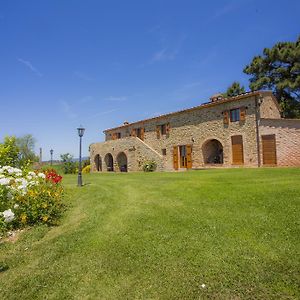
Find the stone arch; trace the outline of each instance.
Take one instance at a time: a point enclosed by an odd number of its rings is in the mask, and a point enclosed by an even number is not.
[[[98,153],[96,156],[95,154],[94,160],[96,171],[102,171],[102,160],[100,155]]]
[[[117,162],[120,172],[127,172],[128,170],[128,162],[126,154],[124,152],[120,152],[117,156],[116,161],[117,159]]]
[[[210,139],[205,142],[202,147],[203,159],[205,164],[223,164],[223,158],[224,160],[223,153],[223,146],[221,142],[219,140],[215,139]]]
[[[111,153],[107,153],[105,156],[104,160],[106,167],[107,171],[114,171],[114,164],[113,157]]]

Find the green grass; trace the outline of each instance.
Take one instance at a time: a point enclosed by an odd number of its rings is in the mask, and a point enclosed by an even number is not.
[[[71,175],[63,177],[70,206],[60,226],[54,228],[38,227],[24,232],[16,243],[0,243],[0,261],[9,268],[0,273],[0,299],[295,299],[300,298],[299,226],[300,216],[300,169],[233,169],[198,171],[179,173],[91,174],[84,176],[85,187],[76,188],[76,176]],[[204,282],[205,288],[200,287]]]

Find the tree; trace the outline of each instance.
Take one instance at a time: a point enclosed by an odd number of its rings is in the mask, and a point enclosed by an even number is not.
[[[224,94],[223,93],[224,97],[231,97],[236,96],[240,94],[245,93],[245,89],[243,85],[242,87],[239,82],[235,81],[234,81],[231,86],[228,87],[226,92]]]
[[[66,154],[61,154],[60,156],[63,164],[63,168],[64,174],[72,174],[76,173],[76,169],[77,165],[76,164],[73,160],[73,156],[69,153],[64,153]]]
[[[21,163],[23,162],[27,162],[31,163],[38,160],[38,158],[34,152],[35,143],[36,141],[32,135],[30,134],[26,134],[28,135],[25,135],[16,139],[16,143],[19,149],[19,159]]]
[[[6,166],[4,165],[15,167],[19,167],[19,149],[16,143],[16,138],[13,136],[10,137],[8,136],[4,138],[4,142],[0,145],[0,166]]]
[[[274,45],[273,48],[265,48],[263,51],[263,55],[255,56],[250,64],[245,67],[244,72],[245,73],[251,76],[250,81],[250,86],[251,90],[266,89],[271,89],[274,93],[278,100],[282,109],[284,117],[293,118],[300,117],[300,35],[296,42],[280,42]]]

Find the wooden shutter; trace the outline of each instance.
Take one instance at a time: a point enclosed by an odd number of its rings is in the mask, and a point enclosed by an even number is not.
[[[263,164],[266,165],[275,165],[277,164],[276,149],[276,143],[275,136],[274,134],[272,135],[262,135],[262,141],[263,159]]]
[[[157,125],[156,128],[156,132],[158,140],[160,137],[160,125]]]
[[[192,145],[186,145],[186,152],[187,164],[186,168],[187,166],[187,169],[191,169],[192,167]]]
[[[244,164],[243,146],[243,142],[242,135],[236,135],[238,136],[233,136],[231,137],[232,145],[232,164],[236,165],[240,165]]]
[[[245,107],[241,107],[240,110],[240,121],[243,121],[241,122],[245,121],[246,115],[246,108]]]
[[[143,126],[140,130],[140,139],[143,140],[144,140],[144,134],[145,130]]]
[[[134,129],[131,129],[131,135],[132,137],[136,137],[136,129],[132,128]]]
[[[113,133],[112,136],[112,140],[116,140],[116,133]]]
[[[170,123],[167,123],[166,126],[166,136],[169,137],[170,131]]]
[[[223,123],[226,125],[230,124],[229,123],[229,111],[224,111],[223,114]]]
[[[173,166],[175,170],[178,170],[178,148],[179,147],[175,146],[173,148]]]

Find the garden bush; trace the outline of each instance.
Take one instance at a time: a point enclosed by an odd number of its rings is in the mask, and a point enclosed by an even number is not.
[[[91,169],[91,165],[87,165],[82,169],[82,173],[84,173],[85,174],[90,173]]]
[[[148,161],[144,163],[143,167],[143,171],[146,172],[152,172],[156,170],[157,165],[155,161]]]
[[[40,223],[51,225],[57,224],[58,219],[62,214],[64,207],[62,200],[63,194],[63,189],[61,185],[62,177],[57,174],[55,170],[47,170],[43,172],[29,172],[9,166],[0,167],[0,236],[6,231]]]

